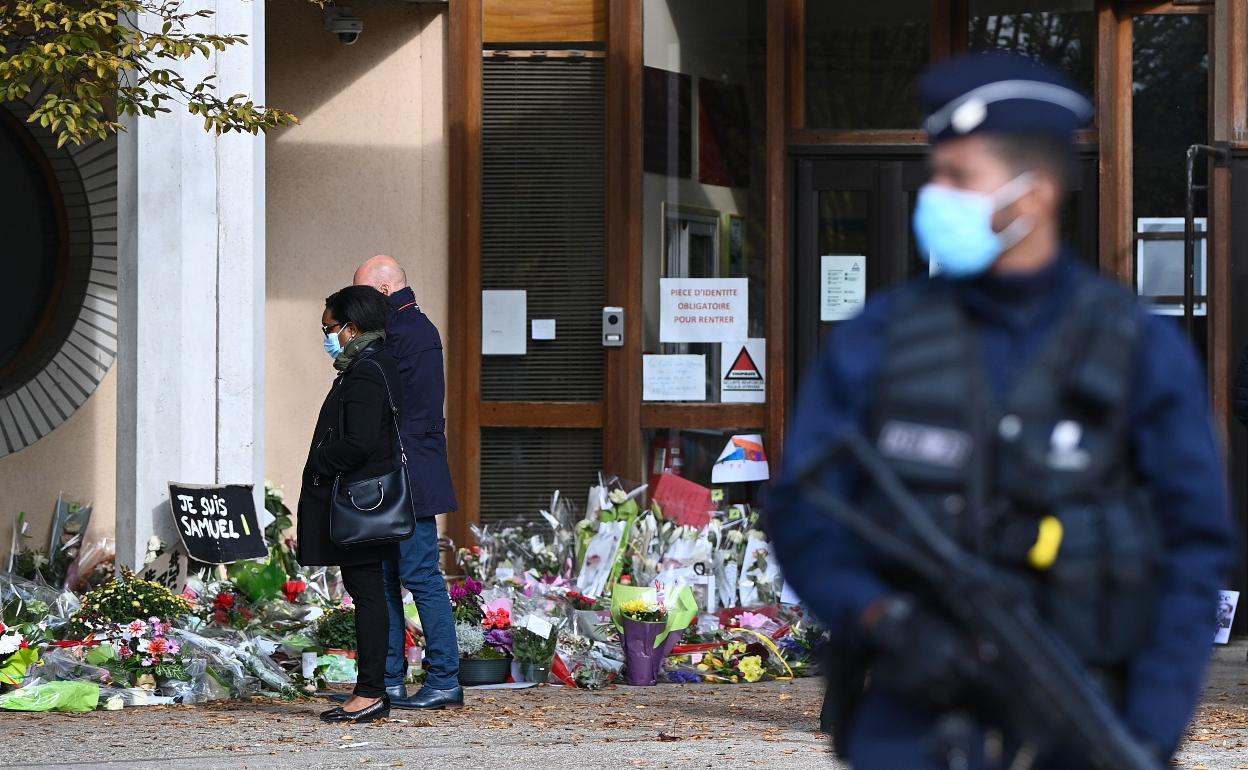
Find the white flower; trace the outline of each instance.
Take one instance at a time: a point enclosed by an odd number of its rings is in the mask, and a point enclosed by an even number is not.
[[[610,500],[613,505],[619,505],[627,501],[628,497],[627,493],[620,489],[615,489],[610,491],[609,496],[608,494]]]
[[[0,636],[0,656],[8,655],[14,652],[19,648],[23,638],[18,633],[14,632]]]
[[[745,534],[738,529],[734,529],[729,532],[727,536],[727,541],[729,544],[734,546],[742,544],[745,540]]]
[[[32,558],[32,561],[36,569],[40,569],[49,564],[49,560],[47,556],[40,552],[35,552]]]

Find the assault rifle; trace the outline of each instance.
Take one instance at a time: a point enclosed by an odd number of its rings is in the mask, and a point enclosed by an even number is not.
[[[1096,685],[1082,664],[1042,621],[1028,597],[993,566],[963,549],[933,522],[929,514],[862,435],[853,430],[826,452],[801,476],[804,496],[825,514],[834,517],[878,553],[910,572],[938,601],[944,617],[974,642],[967,650],[978,673],[973,682],[1015,717],[1008,726],[1022,743],[1009,767],[1028,767],[1038,757],[1058,749],[1104,770],[1163,770],[1162,761],[1132,736],[1100,687]],[[823,488],[816,477],[824,462],[846,449],[893,506],[894,519],[869,517]],[[898,535],[899,530],[910,534],[908,539]]]

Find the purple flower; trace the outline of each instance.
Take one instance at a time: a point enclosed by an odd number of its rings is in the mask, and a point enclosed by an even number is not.
[[[455,583],[450,590],[450,598],[453,603],[462,603],[468,596],[468,592],[462,583]]]
[[[464,587],[468,593],[475,596],[480,595],[483,589],[482,584],[471,577],[467,577],[464,582]]]
[[[678,670],[674,670],[666,672],[666,676],[669,682],[680,684],[689,684],[701,682],[701,677],[697,674],[691,672]]]
[[[485,643],[494,648],[505,651],[510,654],[512,652],[513,644],[512,632],[508,630],[494,629],[485,634]]]

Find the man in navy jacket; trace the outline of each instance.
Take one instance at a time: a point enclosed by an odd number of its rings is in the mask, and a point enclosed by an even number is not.
[[[413,536],[402,543],[400,560],[382,565],[390,612],[390,647],[385,681],[393,708],[438,708],[461,706],[464,692],[458,683],[458,652],[452,611],[439,561],[437,515],[455,511],[457,507],[448,465],[443,408],[445,392],[442,343],[437,329],[419,307],[402,268],[391,256],[377,255],[365,262],[354,274],[355,285],[370,285],[388,296],[393,311],[388,323],[386,342],[397,363],[403,390],[403,410],[399,423],[418,518]],[[408,699],[406,689],[405,625],[400,587],[406,587],[413,595],[425,637],[425,658],[430,666],[425,684],[417,694]]]

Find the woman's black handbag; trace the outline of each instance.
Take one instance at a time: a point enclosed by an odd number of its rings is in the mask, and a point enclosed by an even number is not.
[[[397,420],[397,413],[385,373],[380,365],[370,359],[363,359],[358,365],[369,363],[378,368],[386,388],[398,445],[399,466],[396,470],[378,477],[346,483],[341,482],[341,476],[336,477],[333,484],[330,511],[330,538],[335,545],[347,549],[385,545],[399,542],[411,536],[415,527],[414,501],[410,489],[406,457]],[[339,429],[342,436],[342,413],[340,404]]]

